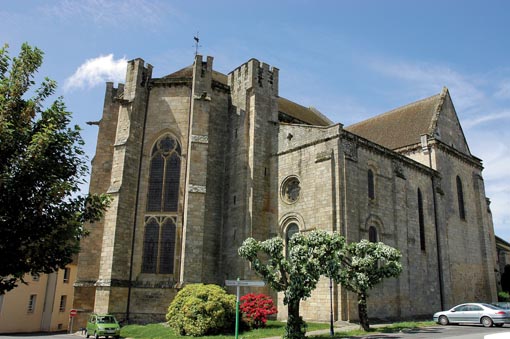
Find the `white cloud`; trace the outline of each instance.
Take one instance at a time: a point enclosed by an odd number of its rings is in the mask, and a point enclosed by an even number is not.
[[[510,111],[504,111],[498,113],[483,115],[476,116],[470,119],[467,119],[463,121],[463,128],[468,129],[481,124],[490,122],[498,120],[501,120],[510,119]]]
[[[455,103],[457,107],[463,110],[476,106],[485,99],[486,94],[475,85],[483,80],[473,76],[467,76],[458,72],[446,66],[423,63],[415,63],[403,61],[399,61],[395,62],[382,59],[372,59],[369,63],[372,69],[377,72],[395,79],[400,79],[412,83],[412,87],[408,89],[414,88],[418,96],[432,95],[440,92],[444,86],[448,87],[451,93],[455,93]]]
[[[125,76],[126,71],[127,59],[123,58],[116,60],[113,57],[113,53],[108,55],[87,60],[69,77],[65,80],[64,89],[66,91],[76,88],[85,88],[83,87],[91,88],[98,85],[101,85],[108,81],[117,82],[123,81]]]
[[[510,98],[510,82],[509,80],[505,80],[500,84],[499,88],[495,94],[495,97],[500,98],[506,99]]]

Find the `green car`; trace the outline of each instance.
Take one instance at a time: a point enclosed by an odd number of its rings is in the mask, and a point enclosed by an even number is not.
[[[99,337],[106,337],[104,338],[113,337],[116,339],[120,338],[120,326],[117,321],[113,315],[105,314],[91,314],[87,322],[86,329],[86,339],[91,335],[95,337],[95,339],[99,339]]]

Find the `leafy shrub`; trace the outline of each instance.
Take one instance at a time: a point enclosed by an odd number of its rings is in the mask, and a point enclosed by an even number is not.
[[[166,318],[170,327],[181,335],[201,336],[205,335],[221,333],[234,328],[235,322],[235,312],[236,296],[227,294],[227,292],[217,285],[191,284],[183,288],[176,296],[169,306]]]
[[[505,302],[510,301],[510,294],[508,292],[502,291],[498,293],[498,301],[503,302]]]
[[[277,313],[277,310],[273,303],[273,300],[268,296],[264,294],[256,294],[250,293],[245,295],[240,298],[240,311],[244,314],[243,320],[247,322],[251,328],[257,328],[264,327],[267,321],[267,316]]]

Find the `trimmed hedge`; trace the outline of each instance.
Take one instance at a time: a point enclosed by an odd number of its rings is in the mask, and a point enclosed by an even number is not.
[[[233,330],[235,325],[235,312],[236,296],[227,294],[225,290],[216,285],[191,284],[184,287],[176,296],[169,306],[166,318],[170,327],[181,335],[201,336],[221,333]]]

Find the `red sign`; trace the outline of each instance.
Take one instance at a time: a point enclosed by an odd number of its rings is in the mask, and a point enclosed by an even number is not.
[[[75,317],[77,314],[77,310],[75,309],[71,309],[70,312],[69,316],[71,317]]]

